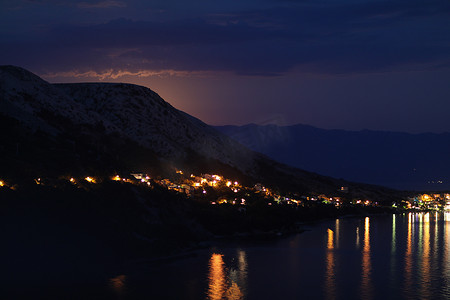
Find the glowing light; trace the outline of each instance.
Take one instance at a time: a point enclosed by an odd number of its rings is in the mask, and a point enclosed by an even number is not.
[[[232,183],[231,181],[227,181],[226,184],[227,187],[229,187],[233,184]]]
[[[0,187],[3,187],[5,185],[3,181],[0,180]]]
[[[222,179],[222,177],[218,175],[212,175],[212,178],[218,181],[221,181]]]
[[[178,174],[181,174],[182,176],[183,172],[184,171],[179,170],[176,170],[177,175]]]
[[[117,175],[113,177],[112,180],[117,181],[121,181],[121,179],[119,175]]]
[[[91,183],[95,183],[96,182],[94,178],[88,176],[88,177],[85,178],[85,180]]]
[[[68,180],[72,183],[75,183],[75,179],[72,177]]]

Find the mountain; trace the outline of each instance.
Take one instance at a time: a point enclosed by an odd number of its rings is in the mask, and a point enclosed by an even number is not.
[[[40,130],[50,135],[55,136],[62,133],[69,126],[95,127],[108,135],[114,135],[131,140],[140,146],[150,149],[159,156],[172,160],[182,160],[187,158],[191,152],[246,170],[253,168],[252,164],[254,153],[245,148],[198,120],[172,107],[155,93],[147,88],[129,84],[65,84],[53,85],[46,82],[28,71],[13,66],[5,66],[0,69],[0,88],[2,100],[0,110],[3,114],[17,119],[34,130]]]
[[[51,84],[23,69],[12,66],[1,66],[0,71],[0,223],[3,241],[0,256],[7,257],[0,280],[6,288],[2,295],[9,299],[26,299],[38,294],[47,299],[85,298],[87,294],[101,300],[90,288],[86,293],[79,286],[103,285],[135,265],[141,267],[150,258],[175,254],[203,245],[204,241],[218,235],[274,235],[299,229],[296,223],[348,214],[361,214],[390,211],[384,207],[346,204],[356,199],[388,204],[405,198],[403,193],[382,187],[350,182],[305,171],[282,164],[251,150],[201,121],[174,108],[150,89],[134,85],[105,83]],[[187,188],[192,194],[181,193],[169,188],[173,182],[179,191],[181,178],[192,187],[191,173],[219,174],[239,182],[231,187],[225,184]],[[150,174],[149,185],[138,182],[105,180],[116,174],[127,177],[135,171]],[[297,206],[291,197],[298,199],[302,196],[320,198]],[[327,204],[329,197],[340,197],[345,205]],[[260,182],[274,194],[263,193],[253,186]],[[186,173],[179,177],[174,169],[181,169]],[[98,180],[92,183],[84,179],[91,176]]]
[[[347,180],[387,186],[399,189],[422,190],[437,190],[450,189],[450,177],[448,171],[450,167],[450,133],[436,134],[431,133],[415,134],[364,130],[360,131],[332,130],[321,129],[301,124],[289,126],[266,125],[262,126],[251,124],[243,126],[220,126],[215,128],[250,148],[262,153],[280,162],[299,168],[338,178],[343,178]]]
[[[110,175],[116,172],[128,173],[136,170],[163,177],[177,168],[196,173],[220,173],[229,177],[247,181],[251,185],[259,182],[276,189],[300,194],[315,193],[334,193],[342,186],[349,186],[356,197],[387,199],[392,190],[349,182],[290,167],[251,150],[197,119],[172,107],[154,92],[147,88],[130,84],[102,83],[50,84],[28,71],[14,66],[1,66],[0,71],[0,120],[3,130],[1,136],[3,142],[0,148],[0,160],[4,171],[15,178],[80,174],[93,174]]]

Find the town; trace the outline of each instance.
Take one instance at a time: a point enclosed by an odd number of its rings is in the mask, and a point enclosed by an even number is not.
[[[157,187],[178,193],[193,199],[207,201],[212,205],[221,205],[226,204],[239,206],[244,210],[248,199],[259,199],[269,206],[276,205],[287,205],[295,207],[302,207],[315,202],[337,207],[346,206],[366,206],[377,207],[381,205],[368,199],[354,199],[343,196],[349,192],[349,188],[344,186],[335,192],[341,196],[311,193],[307,195],[291,194],[282,194],[266,187],[262,183],[257,183],[252,186],[246,186],[234,180],[228,179],[223,176],[215,174],[186,175],[182,170],[175,170],[171,179],[166,178],[162,179],[153,178],[148,174],[139,172],[123,175],[115,174],[107,178],[88,176],[79,178],[71,177],[61,177],[57,179],[47,178],[34,178],[34,184],[41,185],[50,185],[56,187],[63,181],[82,188],[109,180],[123,183],[151,188]],[[406,199],[389,204],[392,208],[410,210],[450,210],[450,193],[412,193]],[[0,179],[0,188],[17,189],[18,185],[3,179]]]

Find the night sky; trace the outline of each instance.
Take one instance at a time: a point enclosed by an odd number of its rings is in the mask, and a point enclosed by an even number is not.
[[[153,89],[172,105],[213,125],[257,123],[287,125],[301,123],[326,128],[358,130],[365,129],[414,132],[450,132],[450,0],[317,0],[234,0],[222,1],[208,0],[114,1],[1,0],[0,5],[0,64],[11,64],[23,67],[51,82],[112,81],[140,84]]]

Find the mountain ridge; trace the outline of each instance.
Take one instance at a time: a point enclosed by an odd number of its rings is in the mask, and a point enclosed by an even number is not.
[[[450,163],[448,156],[450,149],[450,133],[419,133],[413,134],[401,132],[377,131],[369,130],[353,131],[333,129],[329,130],[301,124],[286,126],[249,124],[241,126],[215,126],[219,130],[252,149],[265,154],[278,161],[292,166],[333,177],[344,178],[348,180],[388,186],[399,189],[441,190],[450,188],[450,179],[446,171]]]
[[[16,173],[20,173],[21,169],[28,168],[37,174],[48,167],[55,174],[64,170],[66,164],[82,173],[88,170],[106,173],[121,170],[128,172],[137,170],[151,172],[156,168],[162,177],[165,171],[172,170],[176,167],[203,173],[227,172],[248,180],[303,194],[312,192],[321,193],[334,193],[343,185],[350,186],[355,193],[366,197],[388,198],[393,190],[364,184],[358,184],[317,174],[288,166],[270,159],[265,155],[253,151],[199,120],[174,108],[150,89],[132,84],[102,83],[51,84],[21,68],[8,66],[0,68],[0,112],[4,118],[4,123],[18,131],[19,135],[3,133],[8,141],[3,148],[2,160]],[[9,118],[19,120],[12,126]],[[15,167],[14,161],[23,165],[21,168]],[[21,125],[26,125],[28,129],[23,129]],[[21,114],[28,117],[21,118]]]

